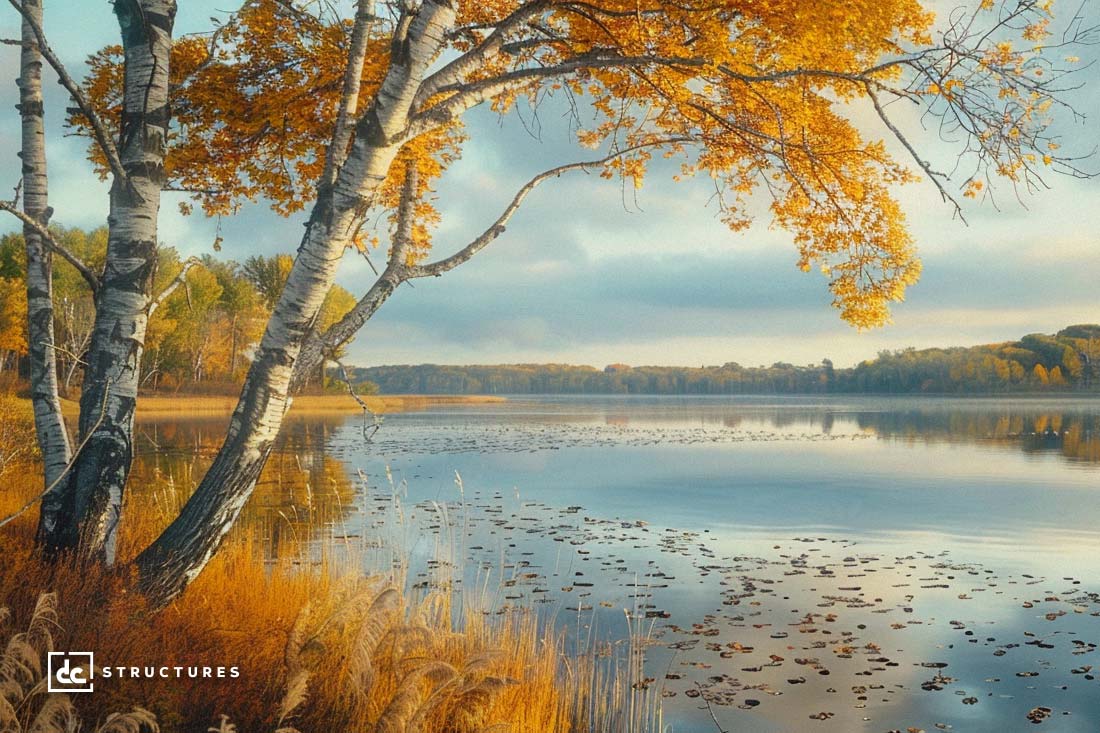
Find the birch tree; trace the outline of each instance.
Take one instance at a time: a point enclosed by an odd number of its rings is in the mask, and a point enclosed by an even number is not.
[[[736,232],[751,224],[750,196],[765,197],[774,223],[790,231],[803,270],[820,269],[842,317],[860,328],[883,324],[921,270],[895,189],[921,178],[941,193],[948,213],[963,214],[963,199],[989,197],[997,181],[1018,192],[1041,187],[1047,170],[1083,176],[1051,127],[1051,114],[1064,104],[1069,48],[1090,38],[1080,18],[1068,19],[1063,35],[1051,36],[1051,3],[1034,0],[983,0],[937,21],[919,0],[647,2],[619,0],[419,0],[357,5],[354,18],[341,18],[327,5],[278,0],[250,0],[209,34],[179,40],[168,56],[172,19],[168,2],[118,2],[124,44],[96,55],[86,86],[73,92],[92,100],[73,120],[95,139],[100,170],[112,176],[112,245],[97,302],[97,327],[82,400],[81,431],[98,437],[76,461],[50,545],[108,558],[131,452],[129,441],[155,237],[156,206],[161,185],[188,192],[208,214],[231,215],[242,200],[265,197],[280,214],[308,208],[309,219],[214,463],[176,520],[136,559],[141,587],[155,604],[166,604],[203,570],[238,517],[274,444],[295,387],[354,336],[398,287],[416,278],[437,277],[467,263],[504,233],[513,215],[541,184],[576,173],[592,173],[640,188],[656,155],[680,160],[682,176],[712,180],[721,217]],[[535,173],[470,242],[434,243],[433,185],[461,153],[467,113],[484,106],[506,115],[521,105],[535,111],[553,94],[577,111],[565,120],[589,155]],[[385,265],[348,314],[326,329],[317,325],[342,255],[385,245]],[[912,139],[902,119],[912,110],[940,131],[940,140]],[[171,155],[164,156],[169,100],[176,115]],[[101,121],[119,115],[119,153],[112,157],[111,132]],[[945,140],[957,156],[937,164],[929,159]],[[99,401],[107,406],[104,430],[89,429]],[[861,133],[856,117],[877,121],[878,134]],[[134,147],[136,129],[147,143]]]
[[[48,187],[42,83],[43,60],[34,29],[41,26],[43,10],[40,0],[24,0],[21,27],[20,74],[18,81],[21,124],[21,179],[24,222],[23,231],[26,252],[25,273],[27,300],[27,326],[31,390],[37,438],[44,465],[44,479],[47,486],[61,480],[63,471],[71,457],[71,447],[62,416],[58,384],[57,354],[54,348],[54,320],[52,253],[42,230],[48,227],[52,211],[48,204]],[[53,511],[53,503],[43,504],[43,514]]]
[[[85,555],[112,562],[123,491],[132,461],[132,434],[143,341],[152,298],[151,287],[156,268],[157,226],[168,128],[168,79],[175,0],[118,0],[112,5],[122,37],[122,103],[115,136],[87,100],[87,96],[49,46],[43,26],[40,0],[8,0],[23,16],[23,68],[20,76],[23,147],[24,223],[28,249],[28,293],[34,292],[42,304],[28,308],[28,323],[39,323],[38,353],[32,356],[35,409],[49,490],[43,498],[39,524],[39,540],[51,554],[80,548]],[[45,207],[45,140],[41,126],[40,70],[44,59],[53,68],[93,135],[112,180],[108,210],[109,234],[105,266],[98,274],[73,257],[96,296],[96,315],[84,372],[78,428],[81,450],[72,457],[58,406],[48,259],[36,254],[43,264],[32,268],[31,257],[37,238],[49,240],[54,251],[62,251],[47,229],[50,210]]]

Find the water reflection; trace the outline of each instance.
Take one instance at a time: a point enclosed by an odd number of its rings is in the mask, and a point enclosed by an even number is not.
[[[344,464],[326,452],[326,444],[346,419],[341,416],[300,416],[290,415],[239,523],[242,531],[254,533],[270,556],[294,550],[310,539],[316,539],[328,528],[345,519],[353,509],[355,501],[354,485]],[[182,506],[210,465],[225,435],[227,418],[203,416],[195,418],[151,419],[138,421],[133,485],[157,491],[170,510]]]
[[[967,443],[986,443],[1003,447],[1015,447],[1027,454],[1058,454],[1070,461],[1100,463],[1100,416],[1095,405],[1067,407],[1055,409],[1037,405],[1017,404],[984,409],[934,409],[856,413],[856,420],[862,429],[872,430],[881,437],[930,442]]]
[[[446,408],[393,418],[378,438],[379,453],[434,453],[521,451],[585,446],[673,444],[677,443],[844,439],[867,437],[916,443],[980,444],[1037,455],[1057,454],[1074,463],[1100,463],[1100,399],[1048,400],[857,398],[830,400],[819,398],[715,398],[641,397],[588,398],[550,397],[537,400],[522,398],[498,405]]]
[[[903,445],[970,445],[1036,457],[1058,456],[1072,466],[1100,465],[1100,400],[864,399],[829,400],[789,398],[612,398],[580,399],[555,397],[535,401],[525,398],[502,404],[446,407],[391,417],[369,445],[356,428],[357,417],[325,415],[291,415],[241,521],[247,530],[256,532],[270,552],[278,554],[287,542],[317,537],[322,530],[346,520],[357,504],[351,471],[369,466],[377,479],[380,460],[388,462],[399,456],[438,456],[450,468],[437,473],[450,477],[454,468],[468,468],[454,461],[453,454],[531,453],[572,448],[650,447],[782,441],[822,441],[873,438]],[[139,420],[137,432],[136,486],[151,486],[162,493],[170,511],[181,506],[210,464],[224,436],[227,417],[179,416]],[[548,480],[533,467],[530,477],[511,477],[528,486]],[[414,484],[423,474],[409,474]],[[531,466],[552,466],[536,460]]]
[[[1100,730],[1100,703],[1090,665],[1099,653],[1100,580],[1095,561],[1100,545],[1094,471],[1100,463],[1100,400],[722,399],[688,398],[551,399],[390,415],[373,442],[365,443],[357,418],[293,416],[245,514],[245,523],[277,555],[335,526],[340,536],[408,535],[425,564],[410,579],[426,578],[438,547],[450,546],[461,578],[496,603],[544,608],[579,639],[602,633],[621,639],[625,608],[652,616],[651,675],[666,695],[667,720],[679,730],[715,729],[696,692],[713,702],[722,728],[761,731],[810,730],[837,733],[945,726],[979,732],[1022,729],[1031,707],[1050,706],[1062,731]],[[161,419],[141,422],[136,484],[163,487],[180,504],[213,459],[224,431],[225,419]],[[409,481],[403,511],[393,512],[388,470]],[[464,495],[455,486],[455,470],[466,480]]]

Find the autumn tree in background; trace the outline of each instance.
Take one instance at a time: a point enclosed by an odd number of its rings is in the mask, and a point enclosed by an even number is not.
[[[187,191],[208,214],[231,215],[242,201],[263,198],[279,213],[308,210],[309,221],[250,367],[222,449],[176,521],[136,559],[143,589],[157,604],[171,600],[203,569],[239,515],[277,436],[294,388],[351,338],[402,282],[440,275],[468,261],[502,234],[511,217],[538,185],[573,171],[588,171],[639,188],[657,155],[680,161],[680,177],[701,176],[712,181],[722,217],[735,232],[750,225],[749,197],[766,196],[774,223],[790,231],[803,269],[821,269],[842,317],[860,328],[882,324],[921,270],[894,188],[923,177],[960,213],[959,199],[988,196],[999,180],[1018,190],[1038,187],[1047,170],[1082,176],[1050,127],[1073,45],[1086,39],[1079,17],[1052,38],[1051,2],[982,0],[937,20],[918,0],[649,2],[407,0],[377,4],[359,0],[354,18],[338,17],[330,5],[280,0],[250,0],[206,34],[171,42],[172,2],[118,0],[123,46],[96,55],[71,122],[94,138],[93,159],[113,179],[111,236],[82,401],[81,438],[92,437],[68,480],[47,496],[44,543],[109,560],[131,449],[133,391],[154,290],[156,201],[163,187]],[[520,107],[537,108],[552,96],[566,100],[574,115],[560,118],[592,156],[535,173],[473,241],[435,243],[433,186],[463,150],[465,114],[481,106],[508,115]],[[325,328],[320,315],[345,251],[386,246],[386,265],[346,315]],[[951,143],[957,158],[933,164],[928,141],[907,136],[914,113]],[[118,223],[119,212],[141,214],[141,237]],[[878,121],[878,133],[861,134],[854,119]]]
[[[24,287],[21,278],[0,277],[0,375],[4,374],[11,367],[17,364],[19,358],[27,353],[26,324],[26,299]]]
[[[26,295],[24,282],[25,262],[24,247],[17,237],[6,235],[0,239],[0,378],[4,377],[5,373],[17,365],[20,357],[27,353],[26,328]]]

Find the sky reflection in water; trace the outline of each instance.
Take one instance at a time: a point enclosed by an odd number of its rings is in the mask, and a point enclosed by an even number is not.
[[[947,726],[966,731],[1018,730],[1036,707],[1051,708],[1043,727],[1060,731],[1100,730],[1100,685],[1088,667],[1100,660],[1099,642],[1100,538],[1100,402],[1075,400],[851,400],[659,398],[550,399],[392,415],[372,442],[365,443],[359,418],[297,418],[290,423],[276,463],[266,473],[249,516],[273,544],[331,525],[339,538],[402,537],[422,562],[448,543],[463,561],[467,596],[488,607],[533,604],[581,637],[625,634],[624,608],[649,616],[656,644],[650,651],[650,673],[666,696],[666,719],[678,730],[717,730],[701,702],[706,697],[722,726],[734,730],[880,731]],[[221,421],[145,423],[144,470],[152,470],[151,446],[159,445],[159,472],[185,485],[211,453]],[[402,494],[404,525],[396,529],[387,465]],[[449,504],[446,516],[429,501]]]

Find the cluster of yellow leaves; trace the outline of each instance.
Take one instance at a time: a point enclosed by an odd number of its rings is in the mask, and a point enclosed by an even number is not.
[[[657,139],[685,139],[702,146],[671,146],[686,156],[679,178],[702,174],[714,180],[721,193],[723,220],[735,231],[752,223],[746,199],[761,187],[772,196],[775,223],[793,231],[804,270],[816,261],[829,276],[834,301],[845,319],[860,327],[876,326],[888,320],[888,302],[901,300],[906,286],[915,282],[921,269],[901,211],[890,195],[890,185],[912,181],[912,175],[889,158],[881,142],[863,140],[835,102],[861,96],[863,87],[837,76],[783,74],[800,69],[824,69],[841,74],[857,74],[908,44],[926,43],[932,16],[917,2],[802,3],[770,0],[722,4],[724,11],[702,14],[692,6],[666,7],[659,15],[629,13],[636,3],[602,3],[609,15],[591,21],[562,12],[558,27],[574,42],[570,55],[612,45],[624,55],[672,59],[703,56],[707,64],[698,68],[685,64],[656,65],[643,71],[614,69],[594,71],[572,91],[587,95],[603,122],[577,135],[582,145],[595,148],[611,138],[624,148]],[[645,150],[613,161],[607,171],[641,185],[651,154]],[[880,77],[886,81],[897,72],[883,70]]]
[[[271,0],[250,0],[211,36],[185,36],[173,45],[171,63],[173,126],[165,169],[171,186],[192,192],[207,215],[234,214],[242,201],[266,199],[275,211],[285,216],[301,210],[314,199],[339,106],[351,27],[350,22],[330,23],[303,13],[290,13],[284,4]],[[122,82],[121,48],[113,45],[91,57],[87,89],[99,112],[116,125],[119,119]],[[458,125],[426,134],[411,144],[403,160],[416,160],[424,192],[455,158],[463,135]],[[389,39],[377,34],[371,41],[363,69],[359,109],[363,111],[378,88],[389,61]],[[395,208],[405,170],[396,165],[381,193],[379,205]],[[419,227],[425,233],[435,220],[426,208]],[[106,174],[105,160],[93,147],[92,156],[102,175]],[[367,248],[377,240],[359,235],[356,242]],[[87,124],[77,116],[71,121],[80,129]],[[191,206],[185,203],[180,210],[190,214]]]

